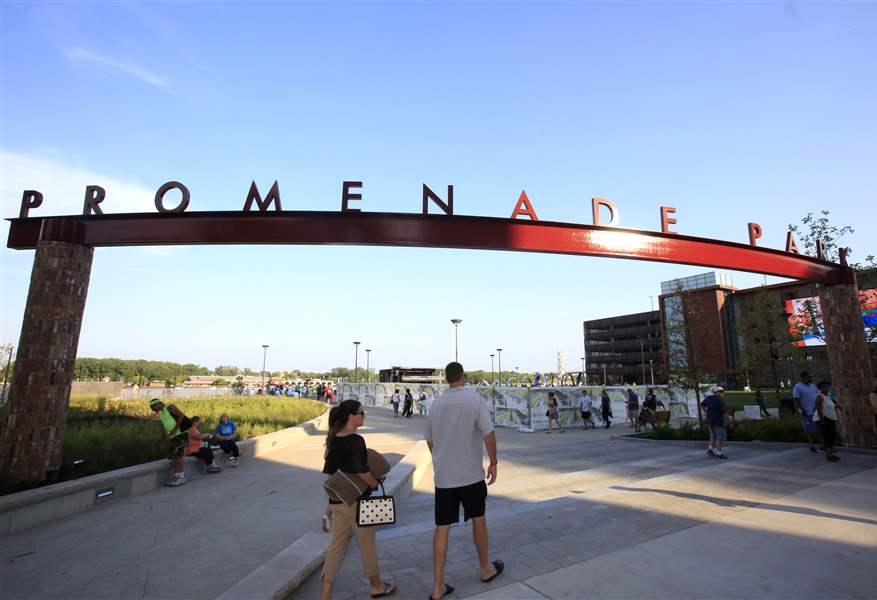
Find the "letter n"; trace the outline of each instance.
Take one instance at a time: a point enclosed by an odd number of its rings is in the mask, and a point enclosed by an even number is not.
[[[263,200],[254,181],[252,183],[244,206],[242,211],[250,211],[254,202],[257,204],[260,212],[266,212],[273,201],[275,210],[280,213],[282,210],[278,183],[276,179],[263,202]]]
[[[422,208],[423,215],[428,215],[428,201],[431,200],[447,215],[453,215],[453,185],[448,185],[447,197],[448,197],[447,203],[443,202],[427,185],[423,183]]]

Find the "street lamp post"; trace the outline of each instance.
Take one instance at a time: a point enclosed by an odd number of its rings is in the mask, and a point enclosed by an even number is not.
[[[490,380],[491,385],[494,385],[495,380],[494,371],[494,358],[495,354],[490,354],[491,362],[491,382]]]
[[[458,330],[458,326],[462,321],[462,319],[457,318],[451,319],[451,323],[454,325],[455,339],[455,362],[459,362],[458,359],[458,338],[457,334]]]
[[[501,360],[501,356],[502,348],[497,348],[498,362],[498,366],[500,385],[502,385],[502,375]]]
[[[370,383],[370,355],[371,349],[366,349],[367,357],[367,383]]]
[[[654,374],[653,365],[654,359],[649,359],[649,365],[651,380],[651,385],[653,386],[655,385],[654,380]]]
[[[582,375],[581,379],[582,385],[586,385],[587,384],[586,380],[585,371],[585,356],[581,357],[582,365]]]
[[[606,366],[604,363],[602,367],[603,369],[603,384],[605,387],[606,383]]]
[[[361,343],[358,341],[354,341],[353,343],[355,347],[355,365],[353,374],[354,382],[358,382],[358,347]]]
[[[266,366],[267,350],[269,345],[263,343],[263,363],[261,376],[262,386],[263,394],[265,390],[265,376]]]

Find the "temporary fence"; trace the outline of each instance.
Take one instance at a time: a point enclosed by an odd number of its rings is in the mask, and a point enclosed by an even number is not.
[[[474,386],[470,388],[482,398],[490,411],[494,424],[498,426],[527,429],[543,429],[547,427],[548,393],[554,391],[557,402],[560,421],[564,426],[582,426],[581,399],[587,393],[592,398],[592,413],[596,421],[600,421],[601,394],[605,390],[609,396],[613,423],[626,420],[627,413],[626,402],[629,390],[634,390],[642,404],[650,388],[671,415],[671,419],[677,420],[696,416],[696,396],[694,391],[658,385],[652,386],[580,386],[542,387],[490,386]],[[398,391],[403,400],[406,390],[410,390],[414,400],[413,413],[428,412],[435,398],[447,389],[447,385],[424,384],[366,383],[339,383],[336,396],[340,400],[355,399],[367,407],[392,408],[391,400],[394,392]],[[701,388],[701,398],[709,391],[710,386],[704,384]],[[422,392],[426,397],[424,401],[419,400]]]

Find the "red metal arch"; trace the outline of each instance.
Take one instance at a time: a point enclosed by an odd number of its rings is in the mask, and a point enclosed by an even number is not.
[[[743,244],[682,235],[589,225],[485,217],[353,212],[294,211],[275,212],[235,212],[149,213],[16,219],[10,219],[9,249],[34,249],[39,239],[68,241],[96,247],[111,246],[219,244],[268,244],[408,246],[537,252],[623,258],[694,265],[753,272],[831,284],[851,281],[852,271],[846,267],[807,256]]]

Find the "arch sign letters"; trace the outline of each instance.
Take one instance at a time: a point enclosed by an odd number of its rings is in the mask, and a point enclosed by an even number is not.
[[[763,232],[759,223],[747,223],[748,245],[678,234],[669,227],[677,223],[675,207],[659,207],[660,231],[645,231],[618,227],[620,210],[611,200],[592,198],[592,225],[540,221],[526,191],[522,191],[509,218],[454,215],[454,187],[448,184],[444,199],[423,183],[420,214],[361,212],[363,181],[342,181],[339,211],[283,211],[279,186],[276,180],[264,198],[253,181],[241,211],[188,212],[192,195],[184,184],[172,180],[159,187],[155,195],[155,213],[103,214],[102,203],[112,203],[104,188],[94,184],[86,187],[82,216],[34,217],[29,212],[42,206],[44,197],[38,190],[24,190],[18,219],[10,219],[9,249],[34,249],[40,239],[71,242],[93,247],[110,246],[198,244],[337,244],[432,247],[543,252],[670,262],[761,273],[828,284],[847,282],[849,276],[842,253],[840,265],[822,260],[820,245],[815,258],[800,254],[790,230],[787,234],[784,251],[757,246]],[[601,220],[601,211],[609,215],[608,223]],[[433,204],[441,214],[428,213]]]
[[[104,214],[112,199],[100,185],[86,186],[82,215],[42,216],[31,214],[49,204],[38,190],[24,190],[18,218],[10,219],[9,249],[36,249],[19,345],[0,436],[0,490],[14,490],[57,477],[61,469],[63,434],[95,247],[151,245],[230,244],[376,245],[519,251],[610,257],[687,264],[760,273],[816,282],[828,344],[832,384],[845,411],[842,416],[845,445],[872,448],[877,442],[872,412],[867,399],[871,383],[869,356],[861,325],[855,275],[841,252],[839,265],[825,260],[820,243],[815,258],[801,254],[790,231],[783,250],[761,247],[762,227],[756,223],[747,224],[748,244],[681,235],[672,229],[679,219],[675,207],[659,206],[659,231],[646,231],[619,227],[620,208],[608,199],[591,198],[592,225],[541,221],[532,202],[523,190],[507,218],[456,215],[452,184],[439,194],[423,183],[417,213],[364,212],[363,181],[342,181],[339,211],[287,211],[282,208],[279,184],[275,181],[264,197],[253,181],[240,211],[189,211],[193,196],[184,184],[172,180],[156,189],[154,213]]]

